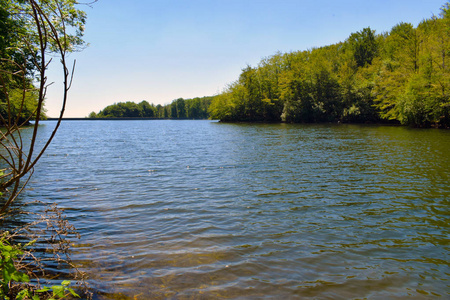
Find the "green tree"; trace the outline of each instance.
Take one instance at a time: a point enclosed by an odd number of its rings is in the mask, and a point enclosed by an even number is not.
[[[212,119],[218,119],[222,121],[228,122],[231,121],[235,121],[233,106],[231,102],[232,95],[231,92],[224,92],[214,98],[209,108],[209,113]]]
[[[21,190],[21,179],[30,173],[51,142],[59,127],[64,113],[67,97],[71,84],[71,73],[68,69],[66,59],[68,53],[83,45],[82,35],[84,30],[85,16],[84,12],[76,8],[77,1],[71,0],[58,1],[54,0],[39,1],[28,0],[0,0],[0,52],[1,56],[0,71],[0,99],[1,109],[0,118],[2,125],[0,139],[0,145],[4,151],[0,154],[3,162],[8,168],[0,175],[0,193],[4,193],[9,187],[8,199],[0,209],[0,214],[4,213],[19,194]],[[44,103],[46,92],[48,87],[46,71],[50,62],[49,55],[57,56],[63,71],[63,77],[61,113],[52,134],[43,144],[40,149],[37,145],[37,135],[41,117],[44,113]],[[35,119],[31,141],[26,149],[22,140],[15,137],[22,125],[31,118]],[[37,86],[32,85],[37,81]]]
[[[291,53],[287,58],[289,62],[289,69],[284,72],[283,73],[280,78],[280,98],[284,104],[281,119],[286,122],[293,122],[297,123],[304,122],[314,122],[313,104],[312,93],[313,89],[312,78],[309,71],[310,51],[302,51],[304,52]]]
[[[178,118],[177,109],[177,105],[176,100],[173,100],[171,104],[169,105],[168,106],[168,114],[169,118],[173,119],[177,119]]]
[[[391,60],[391,64],[390,68],[400,68],[409,73],[416,73],[418,69],[419,41],[416,30],[412,24],[401,22],[392,28],[389,35],[386,40],[385,49],[387,53],[387,57]]]
[[[314,88],[312,94],[313,101],[315,113],[315,122],[328,121],[338,121],[342,113],[342,101],[341,97],[340,86],[337,80],[329,71],[324,68],[321,68],[316,71],[314,78]]]
[[[120,103],[118,104],[124,107],[124,112],[123,117],[134,118],[138,117],[142,117],[143,114],[142,107],[137,104],[136,103],[131,101],[128,101],[124,103]]]
[[[182,98],[177,98],[179,99],[175,100],[176,106],[175,104],[176,110],[176,118],[180,119],[184,119],[187,117],[186,112],[185,100]]]
[[[32,51],[28,48],[18,48],[21,42],[21,38],[26,34],[23,21],[15,17],[10,12],[12,9],[12,3],[5,0],[0,0],[0,68],[2,72],[0,79],[0,83],[3,88],[0,94],[0,126],[6,122],[20,124],[27,123],[29,119],[34,118],[35,113],[38,105],[38,95],[34,89],[32,82],[32,74],[35,67],[31,63],[32,55],[36,51]],[[18,73],[24,72],[24,76],[13,76]]]
[[[357,72],[353,73],[348,66],[343,68],[343,73],[351,73],[350,77],[344,76],[345,77],[340,84],[343,109],[341,119],[342,122],[362,123],[369,122],[380,122],[379,112],[375,105],[375,83],[377,76],[380,72],[382,61],[378,58],[373,60],[371,65],[364,68],[360,68]]]
[[[375,32],[368,27],[361,31],[351,34],[349,38],[349,43],[353,52],[353,56],[358,67],[363,67],[371,63],[373,59],[377,56],[378,52],[378,47],[375,36]]]
[[[164,107],[162,105],[158,104],[157,106],[156,104],[156,117],[159,118],[164,118]]]
[[[270,57],[263,59],[259,64],[257,70],[257,74],[260,85],[262,101],[262,111],[264,121],[280,121],[283,108],[283,104],[280,100],[280,76],[286,69],[284,54],[278,53]]]
[[[185,101],[187,109],[187,117],[190,119],[200,119],[204,118],[203,115],[202,104],[200,98],[195,98],[193,99],[187,100]]]
[[[152,118],[155,117],[156,113],[155,112],[155,108],[154,106],[149,104],[147,101],[143,100],[138,104],[140,112],[142,117],[148,117]]]
[[[113,103],[115,104],[110,105],[106,107],[97,114],[98,117],[103,118],[119,118],[124,116],[125,112],[125,110],[123,106],[119,104]]]
[[[248,66],[242,70],[239,78],[239,82],[244,88],[244,116],[245,114],[244,121],[262,121],[262,93],[259,79],[257,73],[256,69],[251,67],[252,66]]]
[[[401,23],[393,28],[390,35],[386,40],[387,55],[384,59],[384,65],[377,80],[376,91],[376,104],[380,111],[383,118],[397,120],[404,124],[416,126],[427,126],[450,127],[450,112],[449,89],[450,84],[449,61],[450,42],[449,9],[448,3],[442,7],[440,17],[434,16],[430,19],[423,20],[415,30],[410,24]]]

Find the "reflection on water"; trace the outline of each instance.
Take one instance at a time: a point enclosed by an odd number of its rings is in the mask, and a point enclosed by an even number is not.
[[[361,298],[382,299],[449,297],[449,267],[450,131],[418,130],[400,127],[333,125],[245,124],[224,124],[206,121],[76,121],[64,123],[53,144],[37,168],[26,197],[59,204],[66,209],[67,216],[82,234],[82,239],[75,245],[73,257],[89,274],[97,299],[150,298],[199,299],[222,298],[323,298],[338,299]],[[49,121],[40,130],[45,137],[53,123]]]

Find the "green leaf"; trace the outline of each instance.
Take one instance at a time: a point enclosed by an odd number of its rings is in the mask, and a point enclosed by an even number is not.
[[[23,248],[26,248],[35,244],[36,242],[36,240],[37,239],[33,240],[24,245]]]
[[[75,292],[72,288],[67,288],[68,291],[75,297],[81,298],[80,297],[76,292],[75,294]]]
[[[19,272],[16,269],[12,276],[11,279],[17,282],[29,282],[29,276],[27,274]]]
[[[71,282],[72,281],[67,280],[63,280],[65,281],[62,281],[61,285],[65,287],[69,286]]]
[[[55,286],[57,285],[53,286],[52,287],[53,293],[53,297],[57,297],[60,298],[64,297],[64,287],[60,285],[61,286]]]
[[[2,276],[5,283],[9,283],[11,281],[13,274],[16,270],[10,259],[8,259],[4,264],[2,270]]]
[[[17,293],[16,300],[21,300],[25,298],[26,297],[31,298],[31,294],[29,290],[23,289],[25,290],[21,290],[18,294]],[[34,300],[34,298],[32,299]]]
[[[37,290],[35,291],[39,293],[47,292],[51,290],[49,287],[44,286],[44,288]]]

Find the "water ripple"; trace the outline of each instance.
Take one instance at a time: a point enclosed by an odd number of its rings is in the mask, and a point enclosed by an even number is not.
[[[449,227],[450,131],[416,130],[400,127],[268,124],[222,124],[206,121],[172,121],[82,122],[64,122],[54,142],[37,168],[26,197],[60,204],[83,238],[75,245],[72,256],[90,276],[96,299],[201,299],[222,298],[245,299],[273,298],[330,299],[366,298],[375,299],[424,299],[449,296]],[[40,129],[43,136],[49,133],[52,122],[46,122]]]

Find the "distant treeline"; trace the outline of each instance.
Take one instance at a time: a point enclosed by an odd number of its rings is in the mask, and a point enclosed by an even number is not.
[[[106,107],[98,113],[92,112],[89,114],[89,118],[144,118],[167,119],[208,119],[209,117],[208,109],[211,103],[213,97],[203,97],[201,98],[186,99],[180,98],[172,101],[172,103],[164,106],[151,104],[144,100],[139,103],[131,102],[120,102]]]
[[[91,113],[90,117],[147,117],[181,119],[200,119],[209,118],[229,122],[243,121],[248,122],[289,122],[293,123],[338,122],[359,123],[392,122],[420,127],[432,126],[450,129],[450,5],[448,1],[441,9],[440,14],[424,20],[415,28],[412,24],[400,22],[387,33],[377,34],[369,28],[353,33],[343,42],[310,50],[276,54],[261,60],[257,67],[248,66],[243,69],[238,79],[232,83],[218,96],[184,100],[180,98],[165,106],[155,106],[145,101],[138,104],[133,102],[119,103],[107,107],[97,114]]]
[[[215,97],[210,108],[211,118],[224,121],[301,122],[374,122],[392,121],[413,126],[427,126],[450,127],[450,6],[448,2],[442,7],[439,15],[422,21],[416,28],[408,23],[398,23],[389,33],[377,34],[368,27],[350,35],[346,41],[329,46],[291,53],[279,53],[262,60],[257,67],[248,66],[243,69],[238,80],[233,83],[221,94]]]

